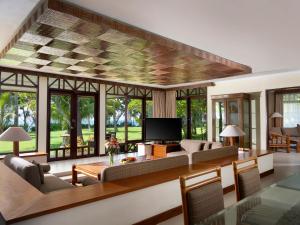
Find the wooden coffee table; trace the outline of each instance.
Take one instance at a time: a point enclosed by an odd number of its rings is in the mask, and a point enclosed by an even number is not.
[[[87,164],[74,164],[72,167],[72,184],[75,185],[78,181],[78,173],[81,173],[90,177],[94,178],[98,180],[101,180],[101,173],[105,168],[110,167],[110,165],[108,161],[103,161],[105,162],[99,162]],[[150,158],[146,158],[146,156],[139,156],[135,158],[137,159],[137,160],[133,162],[128,162],[130,163],[134,163],[144,161],[152,160],[157,158],[158,157],[151,156]],[[116,161],[113,166],[120,165],[124,165],[118,161]]]

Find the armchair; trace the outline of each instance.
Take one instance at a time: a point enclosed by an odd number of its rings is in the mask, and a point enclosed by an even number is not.
[[[291,151],[291,145],[290,147],[291,142],[290,137],[287,135],[283,135],[279,133],[270,132],[269,137],[269,146],[270,148],[274,148],[275,152],[278,148],[285,148],[287,149],[287,153],[290,153]]]

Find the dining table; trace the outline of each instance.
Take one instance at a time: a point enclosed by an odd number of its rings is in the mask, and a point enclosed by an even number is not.
[[[269,186],[264,188],[260,191],[240,201],[209,217],[196,225],[204,225],[296,225],[300,225],[300,174],[294,174]]]

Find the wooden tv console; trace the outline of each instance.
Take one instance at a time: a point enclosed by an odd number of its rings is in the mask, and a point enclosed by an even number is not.
[[[161,157],[159,158],[167,157],[167,153],[176,151],[180,151],[181,149],[181,148],[180,144],[153,144],[153,156],[156,157]]]

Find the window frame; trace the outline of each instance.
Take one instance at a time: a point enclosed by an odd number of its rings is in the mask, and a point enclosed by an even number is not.
[[[206,101],[206,105],[207,103],[207,97],[202,95],[191,96],[179,97],[176,98],[176,102],[178,100],[185,100],[186,102],[186,106],[187,124],[187,130],[186,139],[192,139],[192,120],[191,118],[192,114],[191,103],[193,99],[202,99]],[[207,129],[208,123],[206,122],[206,139],[193,139],[196,140],[207,140]],[[207,122],[207,106],[206,108],[206,120]]]
[[[30,90],[32,91],[28,90],[27,91],[27,87],[23,89],[25,90],[14,90],[7,88],[3,88],[5,89],[0,88],[0,95],[3,93],[7,92],[10,93],[35,93],[36,95],[36,113],[35,130],[36,136],[35,145],[35,149],[26,151],[22,151],[20,148],[20,154],[25,153],[29,153],[38,152],[38,127],[39,115],[38,111],[39,105],[39,91],[38,87],[36,91]],[[0,152],[0,155],[5,155],[13,153],[13,149],[12,148],[11,152]],[[8,86],[11,87],[12,87],[12,85]],[[15,87],[14,85],[13,87]]]

